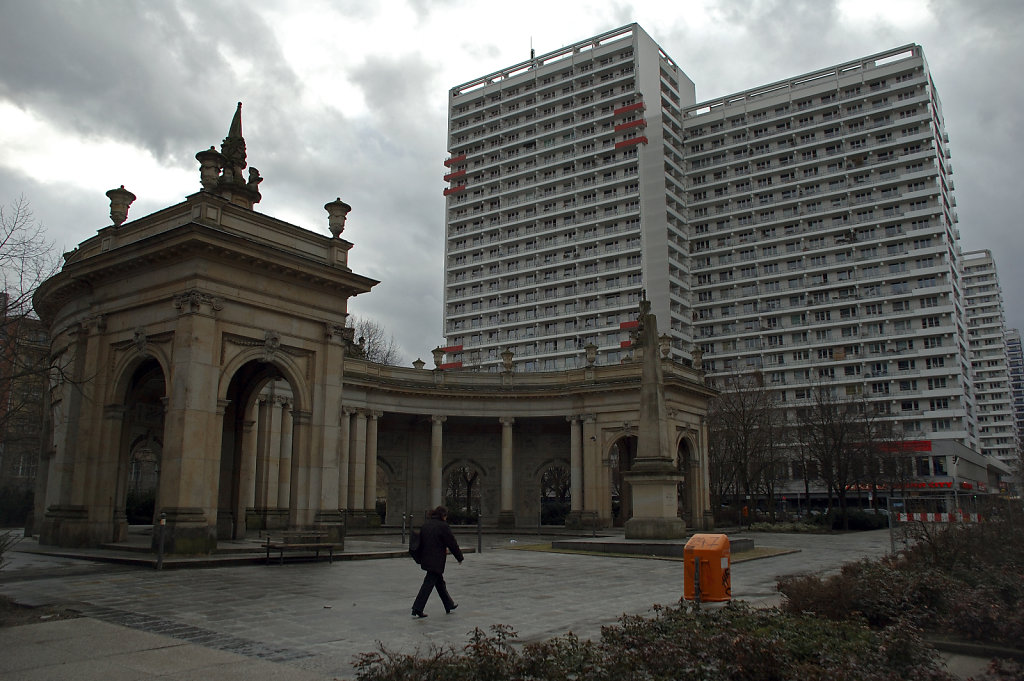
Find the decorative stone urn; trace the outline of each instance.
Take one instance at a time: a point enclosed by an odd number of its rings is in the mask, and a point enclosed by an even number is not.
[[[340,235],[344,230],[347,215],[351,210],[351,206],[344,202],[338,197],[335,201],[325,204],[324,208],[329,213],[329,228],[334,238],[340,238]]]
[[[137,197],[131,192],[125,189],[124,184],[119,187],[105,192],[110,200],[110,216],[115,227],[118,227],[126,221],[129,207]]]

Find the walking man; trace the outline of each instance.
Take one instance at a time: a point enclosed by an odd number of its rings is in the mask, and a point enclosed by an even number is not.
[[[412,617],[421,618],[428,616],[423,611],[432,590],[436,589],[448,614],[458,606],[448,593],[443,575],[445,568],[446,556],[449,551],[462,564],[463,555],[447,522],[448,510],[443,506],[439,506],[430,512],[430,516],[420,529],[420,546],[417,560],[426,574],[412,607]]]

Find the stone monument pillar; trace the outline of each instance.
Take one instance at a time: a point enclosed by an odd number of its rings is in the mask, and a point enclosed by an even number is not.
[[[637,455],[634,465],[624,478],[632,488],[633,515],[625,524],[625,538],[630,539],[682,539],[686,533],[685,522],[677,516],[677,485],[682,479],[676,468],[666,433],[667,417],[656,318],[650,311],[650,302],[645,300],[641,302],[640,323],[637,340],[642,351],[642,364],[639,426]]]

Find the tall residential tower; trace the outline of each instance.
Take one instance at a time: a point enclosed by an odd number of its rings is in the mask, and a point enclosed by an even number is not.
[[[1016,470],[1020,443],[1014,408],[1014,389],[1012,379],[1002,294],[993,257],[989,250],[981,250],[963,254],[963,284],[965,293],[969,343],[975,398],[977,404],[980,452],[994,457],[1007,464],[1012,470]]]
[[[711,376],[758,372],[793,407],[812,403],[812,387],[828,382],[841,399],[866,400],[874,412],[895,422],[906,439],[952,439],[976,449],[977,435],[967,343],[958,231],[950,161],[940,102],[920,46],[910,45],[699,104],[684,110],[690,249],[693,255],[695,336]]]
[[[694,84],[641,28],[634,24],[568,46],[452,88],[449,94],[449,145],[445,251],[444,324],[449,363],[493,371],[502,368],[501,353],[511,348],[519,371],[558,370],[582,365],[586,345],[596,346],[600,365],[619,361],[644,290],[661,325],[681,341],[690,337],[689,282],[680,110],[695,103]]]
[[[622,360],[639,299],[645,292],[676,357],[686,360],[698,349],[711,379],[749,373],[776,391],[790,407],[810,403],[812,387],[828,381],[840,398],[865,401],[908,439],[951,439],[978,446],[951,165],[939,99],[920,46],[910,45],[699,104],[694,102],[694,84],[635,23],[472,81],[451,89],[446,229],[445,332],[450,363],[498,371],[504,350],[512,350],[518,371],[563,369],[583,360],[585,346],[596,345],[598,364]]]

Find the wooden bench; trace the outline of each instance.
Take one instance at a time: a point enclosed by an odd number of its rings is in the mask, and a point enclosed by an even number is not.
[[[333,552],[336,546],[341,546],[328,541],[328,532],[309,530],[311,531],[286,531],[267,536],[264,545],[266,553],[265,564],[269,564],[271,553],[277,551],[279,559],[279,564],[283,564],[283,557],[286,552],[297,552],[312,553],[316,561],[322,552],[326,554],[330,563],[333,563]]]

